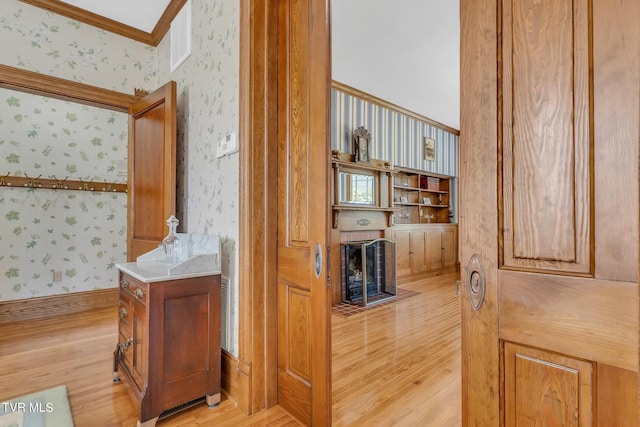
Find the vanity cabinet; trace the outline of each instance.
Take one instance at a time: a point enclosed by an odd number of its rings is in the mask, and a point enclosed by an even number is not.
[[[124,379],[139,411],[139,426],[153,426],[161,415],[178,406],[205,397],[210,406],[220,402],[220,377],[221,361],[220,338],[220,274],[164,276],[157,274],[146,275],[150,270],[139,269],[136,263],[118,264],[119,273],[118,342],[114,356],[114,379]]]
[[[399,283],[456,271],[457,267],[457,224],[424,224],[422,225],[397,225],[393,227],[393,232],[396,243],[397,265],[396,270]]]

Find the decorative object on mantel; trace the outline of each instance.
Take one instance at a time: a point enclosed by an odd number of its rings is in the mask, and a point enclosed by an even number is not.
[[[24,187],[32,189],[38,188],[60,190],[74,190],[104,192],[127,192],[127,184],[123,183],[107,182],[106,180],[102,182],[92,180],[86,181],[81,179],[77,180],[68,180],[68,177],[60,179],[53,175],[53,179],[40,178],[43,175],[33,178],[24,173],[24,177],[18,176],[14,176],[9,173],[6,175],[0,175],[0,186],[13,187],[19,188]]]
[[[371,135],[364,126],[360,126],[355,130],[353,135],[354,157],[354,162],[365,163],[370,163],[371,156],[370,155],[370,149]]]

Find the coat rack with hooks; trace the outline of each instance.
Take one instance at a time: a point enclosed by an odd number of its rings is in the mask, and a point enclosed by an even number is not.
[[[92,180],[87,181],[81,180],[69,180],[67,176],[63,179],[57,179],[54,174],[53,179],[37,177],[29,177],[25,172],[23,177],[19,176],[14,176],[9,173],[6,175],[0,175],[0,187],[32,188],[55,189],[88,191],[105,192],[127,192],[127,183],[122,183],[108,182],[105,180],[101,182]]]

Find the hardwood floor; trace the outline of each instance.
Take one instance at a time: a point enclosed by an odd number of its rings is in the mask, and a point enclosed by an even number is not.
[[[461,426],[460,297],[455,294],[456,273],[405,284],[401,288],[419,292],[416,296],[362,313],[346,317],[332,316],[333,426]]]
[[[455,293],[456,275],[450,274],[404,285],[401,287],[421,293],[410,298],[347,317],[333,315],[333,426],[460,426],[460,321],[459,298]],[[19,322],[3,326],[0,335],[0,401],[63,384],[67,386],[72,413],[76,427],[113,426],[135,426],[137,417],[124,384],[111,383],[112,353],[116,342],[117,326],[116,311],[112,309],[97,309],[89,312],[67,315],[44,320]],[[249,417],[236,408],[233,401],[224,398],[219,407],[211,409],[202,404],[157,422],[157,426],[299,426],[297,422],[278,406]]]

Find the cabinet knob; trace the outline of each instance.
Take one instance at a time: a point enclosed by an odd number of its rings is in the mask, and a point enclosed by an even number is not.
[[[142,299],[144,297],[144,293],[142,289],[140,288],[136,288],[134,292],[135,296],[140,299]]]
[[[125,307],[121,307],[119,311],[119,317],[120,319],[124,319],[128,314],[128,312]]]
[[[122,279],[120,283],[121,288],[126,289],[129,287],[129,284],[127,280],[123,279]]]

